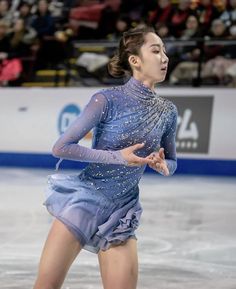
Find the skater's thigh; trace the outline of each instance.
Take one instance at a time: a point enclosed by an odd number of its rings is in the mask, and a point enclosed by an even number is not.
[[[128,239],[123,245],[113,246],[109,249],[105,251],[100,250],[98,255],[100,268],[104,289],[135,289],[137,284],[138,274],[138,264],[137,245],[137,241],[134,239]]]
[[[69,268],[81,249],[80,243],[75,237],[67,228],[63,223],[56,219],[55,219],[50,230],[46,241],[43,250],[39,266],[38,281],[43,280],[47,280],[47,283],[55,284],[56,282],[58,287],[63,283],[66,274]]]

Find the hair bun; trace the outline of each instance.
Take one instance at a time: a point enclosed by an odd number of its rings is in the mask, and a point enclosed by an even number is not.
[[[120,78],[125,76],[126,75],[126,71],[123,67],[120,62],[120,59],[118,55],[117,54],[113,56],[110,60],[108,64],[108,70],[109,74],[116,78]]]

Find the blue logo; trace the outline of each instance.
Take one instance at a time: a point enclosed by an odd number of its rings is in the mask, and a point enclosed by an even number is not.
[[[60,134],[64,133],[66,130],[72,123],[77,118],[81,111],[79,107],[77,105],[73,104],[68,104],[70,105],[66,105],[62,110],[59,116],[58,125],[58,130]]]

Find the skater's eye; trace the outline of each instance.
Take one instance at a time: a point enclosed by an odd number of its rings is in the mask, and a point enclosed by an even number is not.
[[[156,54],[160,53],[160,51],[159,50],[155,50],[155,51],[152,52]]]

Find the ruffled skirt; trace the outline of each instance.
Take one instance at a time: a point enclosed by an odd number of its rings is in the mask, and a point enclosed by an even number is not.
[[[48,185],[46,189],[47,198],[44,204],[51,215],[55,217],[65,224],[67,228],[71,231],[78,240],[83,248],[93,253],[97,253],[101,250],[106,250],[112,245],[118,245],[124,243],[127,239],[132,238],[137,239],[134,231],[138,228],[142,212],[142,208],[139,201],[139,191],[137,186],[118,199],[109,198],[100,191],[96,190],[95,186],[85,181],[81,181],[77,175],[71,175],[55,174],[48,177]],[[110,189],[112,197],[112,186]]]

